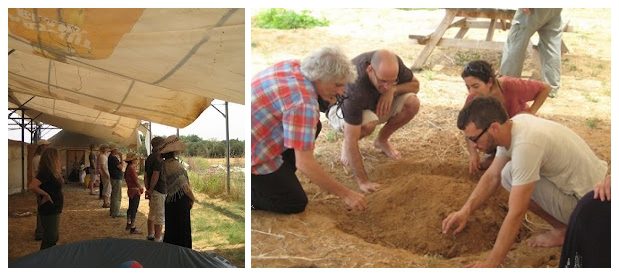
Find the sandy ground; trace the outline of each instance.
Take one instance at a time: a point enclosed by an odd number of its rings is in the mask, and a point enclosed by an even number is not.
[[[360,146],[370,178],[383,184],[383,189],[367,196],[370,209],[362,213],[348,212],[338,198],[324,192],[299,173],[310,202],[305,212],[297,215],[281,215],[258,211],[251,212],[252,244],[251,253],[252,267],[460,267],[484,258],[491,248],[507,209],[507,191],[501,190],[471,218],[466,230],[456,237],[440,234],[441,221],[448,213],[461,207],[480,176],[467,173],[467,153],[462,135],[455,125],[457,113],[463,103],[467,92],[459,75],[464,64],[473,59],[485,59],[498,66],[501,52],[437,48],[427,61],[422,72],[415,73],[421,84],[419,96],[422,105],[419,114],[408,124],[393,135],[391,141],[405,158],[395,162],[374,149],[371,143],[375,135],[361,141]],[[268,30],[252,27],[252,75],[273,63],[287,58],[301,58],[320,46],[339,45],[351,58],[363,52],[379,48],[388,48],[398,53],[409,67],[423,47],[408,40],[408,34],[429,34],[442,19],[445,10],[356,9],[352,10],[319,10],[312,13],[330,20],[331,26],[305,30]],[[585,139],[600,158],[610,162],[610,10],[564,9],[563,16],[574,28],[573,32],[564,33],[564,40],[570,51],[562,57],[562,84],[558,98],[548,99],[539,112],[539,116],[565,124]],[[529,212],[517,240],[504,262],[504,267],[557,267],[561,248],[529,248],[522,240],[550,228],[548,224]],[[323,131],[318,139],[315,154],[319,162],[331,175],[351,188],[358,189],[349,171],[338,162],[343,135],[332,131],[327,121],[323,119]],[[534,65],[528,57],[523,77],[539,77]],[[485,39],[485,32],[467,33],[468,38]],[[504,41],[507,32],[498,30],[495,34],[495,41]],[[458,30],[449,30],[450,38]]]
[[[85,240],[108,238],[145,239],[147,231],[148,202],[142,195],[136,218],[137,229],[143,234],[130,234],[125,229],[126,217],[113,218],[109,217],[109,209],[101,207],[102,201],[98,199],[98,195],[89,195],[89,190],[75,184],[63,185],[63,190],[65,202],[63,212],[60,219],[58,245]],[[36,213],[36,199],[32,193],[28,192],[22,194],[16,194],[8,197],[8,262],[39,251],[41,241],[34,241],[34,230],[36,226],[36,215],[19,216],[15,213]],[[193,240],[193,250],[204,252],[214,252],[224,257],[238,267],[244,267],[244,260],[235,258],[239,250],[244,251],[244,245],[232,245],[225,247],[214,247],[206,243]],[[194,210],[204,206],[200,204],[215,204],[217,200],[195,193],[200,203],[194,205]],[[121,213],[125,214],[128,207],[128,200],[125,186],[122,191]],[[195,224],[192,229],[194,234],[197,234]]]

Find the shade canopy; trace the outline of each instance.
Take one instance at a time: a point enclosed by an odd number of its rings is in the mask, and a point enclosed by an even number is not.
[[[29,115],[40,121],[65,129],[103,138],[114,137],[114,142],[135,143],[135,132],[142,119],[178,128],[188,127],[215,99],[244,104],[244,9],[8,9],[9,38],[8,76],[9,102],[29,110]]]

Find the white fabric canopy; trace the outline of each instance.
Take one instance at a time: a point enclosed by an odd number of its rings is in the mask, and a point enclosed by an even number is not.
[[[9,9],[9,82],[9,94],[13,96],[14,103],[20,105],[35,95],[24,107],[44,113],[47,121],[53,121],[57,127],[66,128],[60,124],[72,121],[81,124],[114,128],[118,137],[127,138],[126,134],[134,132],[141,119],[181,128],[191,124],[215,99],[244,104],[244,9]],[[92,135],[89,131],[81,133]]]

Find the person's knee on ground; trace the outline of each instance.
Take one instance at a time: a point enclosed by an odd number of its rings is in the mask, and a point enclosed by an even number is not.
[[[298,198],[300,200],[292,201],[290,202],[285,205],[282,205],[274,211],[280,213],[285,214],[295,214],[300,213],[304,211],[308,203],[308,200],[306,196],[302,196],[304,197]]]
[[[252,193],[252,209],[269,211],[284,214],[293,214],[300,213],[304,211],[308,203],[307,195],[303,192],[304,193],[292,193],[292,192],[284,196],[277,198],[267,198],[263,197],[259,199],[257,198],[261,196],[256,193]]]

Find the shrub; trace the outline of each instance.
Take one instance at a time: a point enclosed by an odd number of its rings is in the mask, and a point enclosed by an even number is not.
[[[261,12],[254,17],[254,21],[257,27],[271,29],[299,29],[310,28],[318,26],[329,26],[329,22],[326,18],[319,19],[311,16],[307,10],[304,10],[300,13],[290,10],[279,8],[273,8]]]

